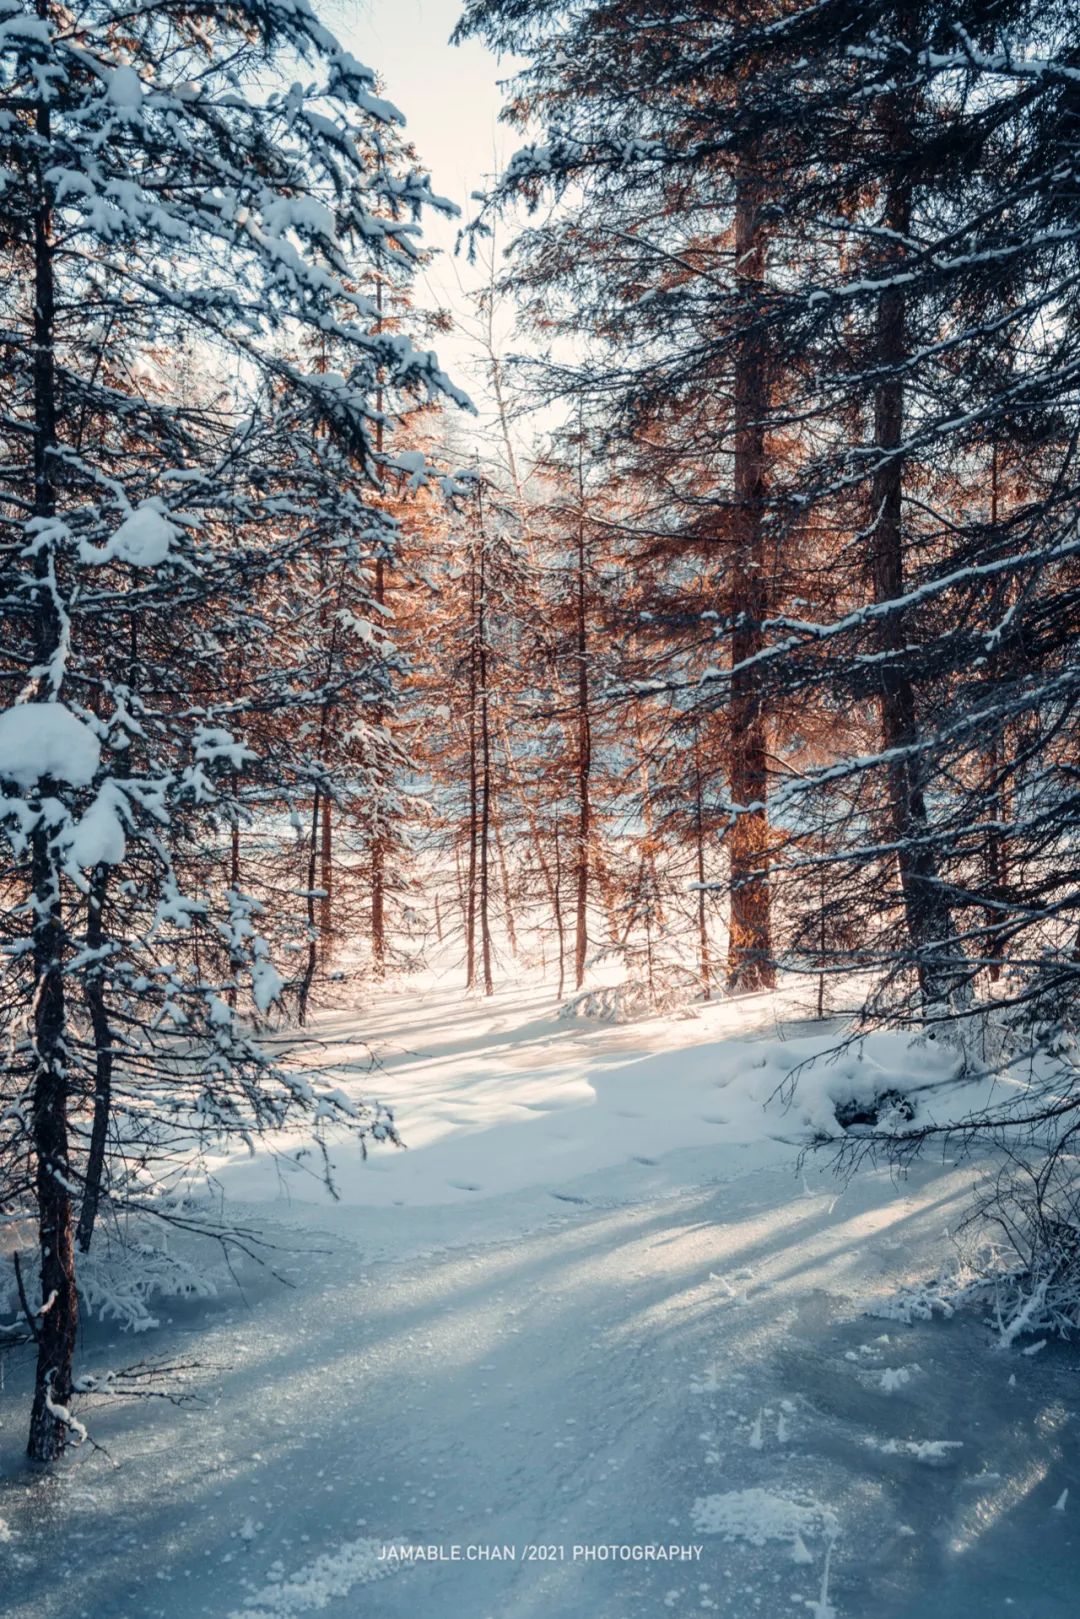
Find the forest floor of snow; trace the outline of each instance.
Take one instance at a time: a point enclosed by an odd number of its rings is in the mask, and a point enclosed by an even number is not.
[[[345,1086],[392,1102],[406,1148],[334,1152],[340,1201],[326,1197],[298,1140],[214,1166],[232,1214],[271,1242],[273,1270],[246,1262],[218,1275],[215,1298],[163,1301],[160,1327],[135,1339],[96,1319],[83,1326],[81,1372],[149,1359],[190,1362],[191,1404],[101,1403],[87,1417],[94,1440],[45,1477],[22,1462],[29,1366],[9,1365],[0,1413],[0,1608],[7,1619],[641,1619],[931,1619],[1074,1619],[1080,1609],[1077,1351],[1054,1343],[1000,1350],[976,1311],[908,1323],[896,1318],[899,1290],[947,1264],[978,1164],[925,1159],[903,1180],[870,1165],[838,1181],[825,1155],[800,1155],[837,1100],[948,1081],[950,1056],[887,1034],[804,1069],[840,1032],[802,1021],[790,995],[728,1003],[626,1027],[559,1020],[547,991],[517,988],[484,1003],[432,975],[389,990],[361,1012],[325,1014],[314,1031]]]

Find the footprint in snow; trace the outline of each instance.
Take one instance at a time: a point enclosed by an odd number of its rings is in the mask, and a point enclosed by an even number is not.
[[[480,1185],[476,1183],[460,1181],[448,1181],[447,1185],[454,1189],[470,1192],[477,1192],[481,1190]]]
[[[560,1201],[580,1205],[586,1205],[589,1200],[583,1197],[571,1194],[555,1192],[550,1192],[549,1195]]]

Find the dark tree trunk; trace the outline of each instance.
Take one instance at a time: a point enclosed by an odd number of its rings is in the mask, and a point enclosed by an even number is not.
[[[585,518],[582,507],[584,496],[581,457],[582,451],[579,444],[576,602],[577,726],[576,768],[578,803],[578,823],[576,844],[575,955],[575,987],[580,990],[584,982],[588,950],[589,847],[591,832],[590,776],[591,770],[590,687],[589,679]]]
[[[100,1204],[112,1094],[113,1036],[106,1005],[104,964],[96,964],[88,972],[85,984],[85,997],[91,1024],[95,1051],[95,1082],[91,1136],[85,1175],[84,1190],[76,1234],[79,1248],[86,1253],[89,1249]],[[86,944],[89,951],[99,951],[103,942],[103,911],[109,867],[99,864],[94,870],[88,904]]]
[[[239,893],[241,868],[240,851],[240,831],[239,822],[235,812],[230,831],[230,885],[235,893]],[[227,991],[227,1003],[231,1009],[236,1010],[238,998],[236,983],[236,962],[231,962],[233,980]],[[234,774],[232,779],[234,801],[238,794],[238,777]]]
[[[63,1452],[70,1430],[58,1410],[70,1404],[73,1360],[78,1321],[68,1143],[68,1098],[64,1038],[66,1015],[62,962],[62,930],[48,835],[44,831],[34,835],[35,891],[42,919],[35,928],[34,952],[37,983],[34,1004],[34,1049],[36,1069],[33,1091],[32,1129],[35,1154],[42,1310],[37,1319],[38,1354],[27,1453],[35,1461],[50,1462]]]
[[[472,989],[476,974],[476,896],[478,849],[479,807],[478,732],[478,646],[477,623],[478,600],[476,552],[474,547],[470,562],[470,606],[468,760],[469,792],[468,827],[468,852],[465,929],[466,935],[466,989]]]
[[[991,749],[988,764],[994,786],[990,803],[992,822],[987,834],[986,867],[989,893],[993,903],[988,915],[991,931],[986,951],[990,981],[997,983],[1001,977],[1004,952],[1004,936],[1002,932],[1009,892],[1009,865],[1006,841],[1001,828],[1009,816],[1009,793],[1003,766],[1001,742],[995,742]]]
[[[948,909],[938,881],[923,785],[915,689],[903,659],[907,635],[904,612],[896,610],[879,619],[879,642],[882,653],[879,701],[883,749],[898,756],[888,766],[889,803],[908,938],[924,1002],[947,1000],[947,972],[943,959],[950,931]],[[903,595],[905,538],[903,525],[904,459],[902,453],[905,403],[903,369],[908,358],[906,294],[902,286],[887,286],[878,297],[874,355],[882,378],[874,394],[875,441],[880,461],[872,483],[873,577],[875,600],[879,605],[897,600]],[[885,227],[895,241],[905,240],[910,230],[912,195],[910,181],[901,175],[892,181],[885,205]],[[907,121],[898,99],[893,97],[882,118],[889,149],[899,155],[905,145]]]
[[[481,700],[481,757],[482,779],[479,842],[479,911],[483,978],[485,995],[490,996],[493,992],[492,945],[490,926],[490,855],[491,833],[491,772],[490,735],[488,723],[488,703],[486,692]]]
[[[490,853],[492,794],[491,730],[490,724],[487,595],[488,586],[486,544],[483,523],[482,494],[478,496],[480,558],[479,563],[477,636],[478,652],[480,760],[479,889],[479,912],[484,993],[489,996],[493,994],[492,949],[490,926]]]
[[[770,857],[767,800],[767,731],[757,670],[741,667],[762,648],[767,592],[767,562],[764,519],[765,477],[765,427],[769,398],[765,338],[755,325],[764,285],[766,238],[762,217],[764,186],[753,154],[739,158],[736,175],[734,237],[736,283],[741,292],[746,326],[735,351],[733,387],[734,510],[731,589],[732,610],[731,655],[733,670],[729,708],[729,789],[732,803],[739,808],[727,837],[730,865],[730,910],[727,973],[729,988],[748,992],[773,987],[775,980],[771,931]]]
[[[387,844],[381,807],[376,803],[376,817],[370,852],[371,941],[372,973],[375,979],[380,980],[385,976],[387,951],[385,905]],[[384,450],[385,432],[383,375],[380,370],[375,399],[376,417],[375,438],[377,455],[381,457]],[[375,563],[374,597],[379,609],[384,608],[386,599],[386,560],[380,556]],[[380,263],[380,272],[376,279],[376,333],[383,331],[384,283]],[[381,723],[384,717],[381,705],[376,711],[376,722]]]
[[[697,914],[699,945],[699,970],[703,999],[708,1001],[711,997],[712,970],[707,908],[704,816],[703,785],[700,755],[700,743],[696,739],[694,749],[695,812],[694,825],[697,889]]]
[[[1008,773],[1004,770],[1006,749],[1003,744],[1007,737],[995,736],[988,752],[987,767],[990,783],[990,811],[991,823],[987,834],[986,857],[986,880],[992,904],[986,914],[991,932],[986,952],[991,982],[998,982],[1001,976],[1004,951],[1004,936],[1002,930],[1008,893],[1009,859],[1004,826],[1010,813]],[[1000,493],[1000,472],[998,446],[995,442],[992,449],[990,525],[995,532],[999,521]]]
[[[320,852],[320,883],[321,893],[319,911],[319,928],[324,964],[329,959],[333,941],[333,855],[332,822],[332,804],[329,797],[324,797],[321,809]]]
[[[316,783],[313,795],[306,879],[308,940],[307,958],[298,996],[298,1019],[302,1025],[306,1022],[311,991],[319,962],[326,955],[326,941],[318,923],[323,912],[316,904],[324,800],[329,796],[324,788]],[[322,768],[329,735],[331,712],[330,702],[326,699],[321,706],[317,746],[319,763]],[[332,678],[338,643],[338,624],[335,618],[327,650],[326,680],[329,687]],[[325,625],[325,608],[319,620]]]
[[[553,834],[554,848],[554,875],[553,904],[558,950],[558,983],[557,998],[561,1003],[565,990],[565,942],[561,900],[561,854],[558,823],[556,815]]]
[[[458,904],[461,912],[463,935],[466,930],[467,924],[467,900],[465,883],[463,878],[459,843],[455,840],[453,849],[454,857],[454,867]]]
[[[40,1263],[41,1309],[35,1323],[38,1350],[27,1452],[32,1460],[49,1463],[63,1452],[71,1432],[60,1411],[69,1405],[78,1318],[68,1134],[68,1105],[63,922],[59,871],[49,830],[41,824],[31,838],[32,880],[34,901],[33,956],[35,975],[32,1020],[34,1072],[30,1128],[34,1155]],[[34,220],[35,279],[34,336],[34,513],[37,518],[52,518],[56,508],[53,469],[57,437],[54,337],[55,304],[51,197],[42,177]],[[39,583],[36,599],[39,668],[49,668],[62,635],[52,594],[46,587],[47,558],[40,552],[36,566]],[[45,157],[51,141],[50,114],[43,104],[36,112],[36,131]],[[47,16],[44,0],[38,0],[38,15]],[[54,680],[48,694],[55,699],[60,695]]]
[[[302,1026],[306,1023],[311,991],[318,964],[318,935],[316,901],[317,866],[322,795],[320,788],[316,785],[313,796],[306,878],[306,900],[308,944],[304,974],[301,980],[298,999],[298,1020]]]

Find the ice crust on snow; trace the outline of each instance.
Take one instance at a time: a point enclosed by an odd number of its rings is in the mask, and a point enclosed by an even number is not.
[[[90,728],[60,702],[21,704],[0,713],[0,777],[26,790],[47,776],[75,787],[84,787],[90,784],[100,763],[100,744]]]
[[[291,1619],[295,1615],[325,1609],[334,1597],[343,1597],[356,1585],[376,1580],[393,1571],[393,1564],[379,1559],[380,1543],[367,1537],[342,1544],[334,1551],[323,1554],[290,1576],[267,1586],[250,1598],[243,1608],[233,1612],[228,1619]]]
[[[893,1455],[907,1457],[925,1466],[942,1466],[954,1459],[954,1453],[963,1448],[963,1441],[936,1440],[912,1441],[893,1439],[881,1441],[870,1438],[866,1442],[869,1447],[884,1455]]]
[[[691,1515],[695,1529],[703,1533],[720,1535],[730,1540],[741,1540],[758,1547],[777,1541],[795,1542],[822,1533],[831,1538],[839,1532],[838,1520],[830,1509],[815,1501],[800,1502],[757,1488],[751,1489],[701,1497],[694,1502]]]

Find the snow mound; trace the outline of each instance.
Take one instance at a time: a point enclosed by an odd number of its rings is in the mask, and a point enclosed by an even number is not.
[[[20,704],[0,713],[0,776],[24,789],[30,789],[45,776],[77,787],[89,786],[100,763],[100,745],[93,732],[61,702]]]
[[[756,1487],[746,1490],[698,1498],[692,1509],[693,1525],[699,1532],[720,1535],[730,1540],[742,1540],[759,1548],[773,1541],[795,1542],[803,1536],[823,1533],[832,1539],[839,1531],[838,1519],[830,1509],[811,1499],[803,1504]]]
[[[382,1544],[368,1537],[341,1544],[335,1551],[323,1554],[291,1576],[268,1585],[249,1599],[243,1608],[232,1613],[228,1619],[292,1619],[296,1615],[325,1609],[334,1598],[345,1596],[356,1585],[374,1581],[393,1571],[393,1564],[378,1557]]]
[[[601,986],[583,991],[563,1004],[558,1015],[564,1021],[582,1020],[600,1023],[623,1025],[659,1016],[670,1015],[689,1005],[700,993],[700,983],[694,974],[687,972],[676,975],[668,982],[650,987],[646,982],[633,979],[614,985]]]

